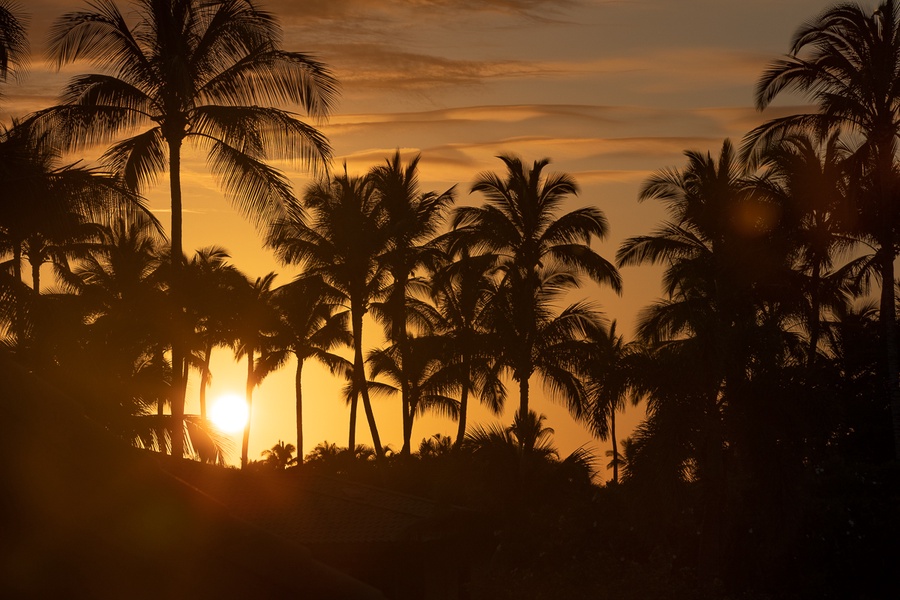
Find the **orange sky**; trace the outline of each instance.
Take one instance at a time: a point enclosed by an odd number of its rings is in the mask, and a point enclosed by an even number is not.
[[[573,174],[583,189],[568,208],[594,204],[604,210],[611,225],[611,237],[596,248],[611,260],[621,239],[649,231],[662,216],[659,206],[635,202],[640,183],[655,169],[682,165],[683,149],[717,150],[726,136],[737,140],[762,120],[776,116],[778,107],[759,115],[753,108],[753,87],[766,64],[787,50],[793,30],[831,4],[814,0],[592,0],[384,0],[376,5],[368,0],[266,0],[258,3],[278,16],[285,28],[285,49],[307,51],[332,66],[342,85],[342,102],[325,130],[340,162],[346,159],[350,172],[362,173],[398,148],[408,157],[421,152],[422,189],[441,191],[457,183],[461,202],[479,202],[467,193],[469,182],[482,170],[500,170],[496,154],[514,152],[529,160],[551,157],[551,169]],[[203,160],[187,160],[184,173],[186,250],[217,243],[229,249],[236,265],[254,278],[271,270],[285,272],[275,283],[287,283],[291,277],[261,247],[259,235],[234,212],[205,171]],[[22,6],[31,16],[32,61],[26,77],[6,84],[0,106],[2,120],[50,105],[66,77],[87,70],[77,65],[53,74],[43,61],[43,41],[50,21],[81,3],[41,0]],[[251,459],[280,439],[294,442],[293,365],[269,377],[255,393],[250,448]],[[346,445],[348,410],[336,396],[340,383],[311,365],[305,368],[305,452],[322,439]],[[585,288],[581,296],[597,301],[628,337],[637,311],[658,295],[659,285],[657,269],[624,269],[625,292],[620,299],[606,289]],[[559,407],[540,395],[532,407],[546,414],[563,454],[585,444],[601,457],[609,444],[596,442]],[[401,442],[399,399],[374,400],[382,439],[398,450]],[[218,350],[211,396],[243,388],[244,369],[233,365],[226,350]],[[452,422],[430,418],[417,421],[413,439],[456,432]],[[168,223],[166,183],[164,179],[148,194],[162,221]],[[624,438],[641,413],[632,409],[619,433]],[[299,193],[309,180],[305,174],[287,171]],[[358,440],[369,442],[367,429],[361,420]],[[503,422],[510,422],[516,402],[513,396]],[[475,421],[494,420],[476,411]],[[237,462],[239,437],[231,460]],[[375,343],[376,328],[366,331]]]

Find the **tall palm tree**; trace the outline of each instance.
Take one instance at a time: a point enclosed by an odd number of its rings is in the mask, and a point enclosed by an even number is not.
[[[883,0],[874,11],[849,3],[832,6],[798,29],[793,38],[789,55],[772,63],[757,83],[756,106],[763,111],[783,90],[796,90],[818,105],[818,112],[792,115],[771,121],[754,130],[748,137],[747,148],[751,148],[759,142],[799,128],[829,132],[841,126],[859,137],[860,143],[855,153],[863,191],[857,198],[861,231],[875,240],[881,280],[880,318],[884,333],[885,355],[885,388],[891,403],[896,457],[900,459],[900,359],[895,324],[896,317],[894,261],[897,255],[900,214],[896,200],[900,184],[896,169],[897,141],[900,134],[900,7],[895,0]]]
[[[277,329],[262,358],[268,365],[266,369],[273,369],[287,361],[289,356],[293,356],[297,363],[295,374],[295,400],[298,461],[303,462],[303,399],[302,376],[304,363],[312,358],[328,367],[332,373],[342,374],[348,371],[350,362],[332,351],[340,346],[352,346],[352,337],[347,324],[348,314],[340,304],[342,296],[319,277],[302,277],[275,290],[273,296],[273,301],[279,317]]]
[[[299,264],[306,275],[320,277],[344,296],[349,304],[353,339],[353,386],[350,409],[349,448],[355,448],[357,407],[360,396],[378,457],[383,453],[368,390],[363,351],[363,317],[368,312],[371,301],[381,293],[385,286],[387,274],[377,259],[388,246],[389,241],[385,231],[386,220],[369,179],[349,176],[346,171],[328,181],[322,180],[309,186],[304,196],[304,203],[311,216],[308,225],[298,211],[289,218],[277,222],[270,231],[267,241],[284,264]]]
[[[595,207],[585,207],[561,215],[557,214],[568,197],[578,192],[576,181],[568,174],[543,174],[549,159],[537,160],[529,168],[517,156],[505,155],[500,157],[507,169],[505,179],[492,172],[480,173],[472,187],[472,192],[482,192],[486,198],[486,204],[480,207],[459,207],[453,212],[451,249],[471,247],[473,254],[492,254],[498,256],[498,266],[502,274],[501,289],[505,305],[498,315],[498,325],[505,334],[505,359],[519,388],[520,403],[519,414],[529,415],[529,380],[540,365],[538,350],[549,346],[539,341],[542,329],[559,334],[564,323],[571,334],[591,319],[582,306],[566,309],[564,320],[556,321],[550,306],[566,292],[578,286],[577,275],[586,275],[593,281],[611,286],[617,293],[621,291],[621,278],[615,267],[590,247],[593,238],[604,239],[608,228],[603,212]],[[559,391],[574,392],[573,388],[550,378]],[[580,398],[569,397],[570,407],[577,409]],[[543,375],[548,378],[550,363],[545,361]],[[551,322],[557,322],[553,328],[545,329]]]
[[[239,321],[235,329],[235,353],[238,358],[247,357],[246,398],[248,413],[248,418],[242,435],[241,468],[245,468],[248,463],[248,453],[252,411],[252,396],[254,388],[258,386],[268,372],[265,368],[265,362],[256,360],[268,344],[266,338],[274,335],[277,330],[277,314],[274,309],[272,284],[276,276],[273,271],[264,276],[258,277],[253,281],[248,280],[243,288],[235,296],[239,309]]]
[[[390,244],[379,258],[390,274],[392,281],[389,288],[385,290],[386,300],[378,306],[372,305],[385,323],[386,334],[398,354],[398,365],[403,368],[411,364],[408,343],[408,299],[412,288],[421,287],[421,281],[413,279],[413,275],[436,250],[429,245],[443,222],[445,209],[454,201],[453,188],[440,194],[433,192],[420,193],[418,186],[418,166],[420,155],[415,156],[407,165],[403,165],[399,150],[385,164],[371,169],[370,175],[381,209],[385,211],[387,220],[386,232]],[[414,411],[407,383],[412,376],[408,375],[399,378],[403,419],[403,430],[411,433]],[[405,440],[403,452],[408,454],[410,450],[409,440]]]
[[[285,104],[299,105],[315,119],[327,118],[336,96],[337,83],[325,66],[304,53],[283,51],[279,46],[281,31],[275,18],[248,0],[133,0],[137,22],[132,28],[112,0],[91,4],[89,10],[66,13],[54,24],[50,37],[50,52],[59,65],[85,59],[108,72],[74,77],[62,93],[62,104],[43,113],[42,120],[73,149],[88,144],[111,142],[126,134],[105,153],[104,160],[136,190],[153,183],[159,173],[167,171],[170,178],[172,267],[177,271],[183,258],[181,166],[183,144],[190,141],[206,153],[209,167],[239,210],[262,224],[282,215],[294,199],[287,179],[264,161],[279,158],[297,159],[315,168],[328,164],[331,148],[320,132],[283,108]],[[176,386],[173,410],[176,419],[183,415],[183,379]],[[179,342],[172,349],[176,374],[186,355]],[[181,451],[181,440],[175,439],[175,455]]]

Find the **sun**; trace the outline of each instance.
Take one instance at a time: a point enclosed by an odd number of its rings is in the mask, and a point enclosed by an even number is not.
[[[227,393],[218,397],[210,409],[210,418],[214,425],[220,430],[226,433],[235,433],[241,431],[247,423],[248,417],[248,407],[244,398],[237,394],[233,393]]]

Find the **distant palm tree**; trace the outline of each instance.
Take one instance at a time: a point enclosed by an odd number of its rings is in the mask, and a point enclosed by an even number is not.
[[[273,271],[264,276],[256,278],[253,282],[248,280],[245,285],[235,296],[238,306],[239,321],[235,330],[235,353],[238,358],[245,357],[247,361],[246,396],[248,411],[248,418],[243,430],[241,456],[241,469],[248,465],[248,453],[252,411],[252,396],[254,388],[260,384],[268,372],[264,361],[257,359],[268,343],[266,338],[274,335],[277,330],[277,317],[272,298],[273,294],[272,285],[276,275]]]
[[[761,142],[798,129],[826,132],[844,127],[860,137],[861,144],[855,151],[861,188],[855,197],[860,219],[859,230],[875,240],[881,281],[880,317],[884,333],[885,355],[885,388],[891,404],[896,458],[900,458],[900,355],[895,324],[896,319],[894,262],[898,251],[900,212],[896,199],[900,184],[896,168],[897,142],[900,131],[900,7],[895,0],[883,0],[874,11],[850,3],[834,5],[798,29],[793,38],[790,54],[772,64],[758,81],[756,97],[757,107],[764,110],[783,90],[797,90],[819,106],[816,112],[792,115],[767,122],[748,135],[746,147],[748,151]]]
[[[434,458],[447,455],[451,453],[454,447],[452,438],[439,433],[421,441],[418,451],[419,458]]]
[[[621,289],[621,278],[615,267],[590,247],[592,239],[606,237],[608,226],[602,211],[595,207],[580,208],[562,215],[556,214],[568,197],[578,192],[576,181],[567,174],[543,174],[549,159],[538,160],[528,168],[517,156],[500,156],[507,170],[505,179],[491,172],[479,174],[471,191],[484,193],[487,203],[480,207],[458,207],[452,217],[451,252],[463,247],[471,248],[472,254],[490,254],[498,256],[503,304],[497,315],[497,326],[504,340],[504,359],[519,386],[520,404],[518,413],[529,415],[529,380],[537,370],[558,390],[565,393],[571,409],[578,412],[581,399],[564,375],[566,369],[551,365],[555,357],[539,354],[564,338],[556,338],[554,344],[548,344],[549,338],[539,341],[543,333],[574,335],[594,317],[581,305],[571,306],[557,317],[550,308],[565,293],[578,285],[577,275],[586,275],[593,281],[609,285],[618,293]]]
[[[592,432],[602,440],[610,439],[612,446],[611,453],[612,459],[613,483],[619,483],[619,470],[620,456],[616,431],[616,413],[624,411],[626,399],[633,386],[632,381],[636,375],[630,360],[636,350],[634,343],[625,344],[623,336],[617,333],[615,319],[607,329],[597,330],[588,337],[592,352],[586,355],[588,361],[585,367],[588,381],[587,392],[589,406],[586,420]],[[632,397],[633,403],[641,397],[635,393]]]
[[[261,455],[265,460],[266,464],[277,470],[282,470],[297,463],[298,458],[292,456],[297,449],[291,444],[279,440],[272,448],[262,451]]]
[[[314,359],[328,367],[332,373],[345,373],[350,367],[350,362],[332,351],[339,346],[352,346],[352,337],[347,324],[348,314],[341,306],[342,295],[328,285],[319,277],[302,277],[275,290],[273,296],[273,302],[279,318],[275,334],[269,341],[261,359],[268,365],[266,369],[273,369],[287,361],[288,356],[296,358],[295,387],[296,421],[298,460],[303,461],[303,405],[302,378],[303,366],[307,360]]]
[[[134,188],[140,190],[152,183],[160,172],[168,172],[170,181],[172,265],[177,271],[183,255],[181,167],[183,143],[192,141],[206,153],[211,170],[242,213],[265,223],[285,214],[285,207],[295,202],[287,179],[264,161],[280,158],[299,159],[315,168],[328,164],[331,152],[325,136],[280,106],[298,104],[314,118],[327,118],[336,97],[337,83],[325,66],[305,54],[280,50],[281,31],[274,17],[247,0],[134,0],[136,23],[132,29],[113,1],[89,5],[91,10],[66,13],[53,25],[50,37],[50,53],[59,65],[85,59],[113,73],[75,76],[62,93],[62,105],[43,111],[41,120],[72,149],[100,142],[112,142],[122,134],[130,136],[112,146],[102,158]],[[178,342],[172,348],[178,383],[172,409],[176,419],[183,415],[184,389],[181,365],[187,356]],[[174,439],[175,455],[181,451],[181,439]]]
[[[366,178],[350,177],[346,172],[328,181],[320,181],[309,186],[304,197],[304,204],[310,215],[308,224],[297,211],[289,218],[276,222],[271,229],[267,241],[284,264],[299,264],[306,275],[320,277],[344,296],[349,304],[354,355],[352,374],[354,378],[350,410],[349,447],[355,447],[357,406],[361,395],[376,454],[382,456],[382,448],[368,391],[363,352],[363,317],[368,312],[371,301],[381,293],[386,285],[387,273],[377,259],[388,247],[389,241],[385,231],[386,217],[379,204],[370,181]]]

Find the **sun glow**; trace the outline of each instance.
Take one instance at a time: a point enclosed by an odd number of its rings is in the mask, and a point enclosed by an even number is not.
[[[249,416],[247,403],[243,397],[234,393],[228,393],[219,396],[210,409],[210,418],[214,425],[220,430],[226,433],[235,433],[241,431],[246,424]]]

